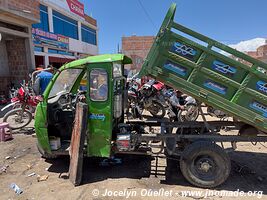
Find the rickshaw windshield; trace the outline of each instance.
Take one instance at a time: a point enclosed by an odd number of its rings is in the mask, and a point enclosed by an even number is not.
[[[62,71],[57,78],[51,90],[48,98],[51,98],[55,96],[60,93],[66,92],[66,93],[70,92],[73,86],[76,81],[76,80],[82,71],[84,69],[67,69],[63,71]]]

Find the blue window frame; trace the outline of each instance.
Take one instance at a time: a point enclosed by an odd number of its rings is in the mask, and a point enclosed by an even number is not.
[[[48,16],[47,6],[41,5],[40,3],[40,23],[36,24],[33,24],[32,26],[33,28],[37,28],[47,32],[49,31],[49,27]]]
[[[97,45],[96,36],[96,30],[93,29],[87,26],[83,25],[82,26],[82,41],[90,44]]]
[[[43,47],[35,46],[34,47],[34,51],[37,52],[43,52]]]
[[[58,54],[66,55],[73,56],[74,54],[73,53],[64,51],[58,50]]]
[[[52,49],[49,48],[48,51],[48,53],[59,54],[63,55],[74,56],[74,53],[60,50]]]
[[[69,37],[70,37],[74,39],[78,39],[78,26],[77,21],[74,20],[70,18],[65,16],[58,12],[53,10],[53,19],[54,29],[54,33],[63,35]]]
[[[53,49],[48,49],[48,53],[58,54],[57,53],[59,52],[57,50]]]

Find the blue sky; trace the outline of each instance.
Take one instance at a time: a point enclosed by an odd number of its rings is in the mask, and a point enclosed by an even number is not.
[[[267,6],[267,1],[263,0],[174,0],[176,1],[168,0],[81,0],[85,5],[85,11],[88,15],[92,15],[97,21],[99,29],[99,53],[116,53],[118,44],[121,44],[121,36],[130,36],[134,34],[138,36],[149,35],[156,35],[164,17],[168,9],[172,2],[177,2],[177,7],[175,21],[185,26],[226,44],[236,44],[241,41],[248,40],[255,38],[267,38],[267,14],[266,10]],[[251,43],[255,44],[254,39]]]

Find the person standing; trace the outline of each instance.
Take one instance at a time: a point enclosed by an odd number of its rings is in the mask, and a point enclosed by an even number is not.
[[[33,88],[36,95],[42,95],[44,92],[49,83],[53,77],[52,70],[52,66],[47,66],[51,69],[48,71],[41,71],[36,77],[36,78]]]

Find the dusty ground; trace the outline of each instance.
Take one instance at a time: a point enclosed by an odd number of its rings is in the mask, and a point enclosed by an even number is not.
[[[179,170],[178,166],[174,161],[174,169],[170,172],[166,173],[165,169],[166,165],[165,160],[161,158],[159,160],[159,166],[155,174],[155,158],[151,157],[130,156],[122,158],[123,163],[120,165],[105,167],[99,165],[99,161],[94,159],[86,158],[84,162],[84,169],[83,184],[78,187],[74,187],[67,178],[69,161],[68,157],[64,157],[54,160],[46,160],[41,157],[36,147],[36,138],[32,137],[30,129],[14,133],[14,139],[9,141],[0,143],[0,168],[7,166],[6,172],[0,172],[0,200],[15,199],[66,199],[125,199],[129,195],[129,199],[230,199],[267,199],[267,149],[259,144],[255,146],[249,143],[239,143],[238,148],[236,152],[230,153],[232,161],[232,172],[227,182],[214,190],[206,190],[193,187],[184,179]],[[229,195],[236,190],[245,192],[246,197],[235,196],[231,197],[213,193],[212,192],[226,191]],[[12,183],[16,183],[23,191],[23,194],[18,195],[8,187]],[[107,188],[110,192],[121,191],[119,198],[116,194],[107,197],[103,196]],[[202,194],[192,194],[185,198],[183,191],[202,191]],[[37,181],[37,175],[48,175],[48,180],[39,182]],[[251,195],[249,191],[262,191],[262,195],[248,196]],[[29,177],[27,176],[34,172],[36,175]],[[210,192],[207,198],[205,196],[206,192]],[[166,174],[172,174],[166,179]],[[158,198],[156,192],[160,192]],[[150,193],[146,194],[149,189]],[[154,191],[154,195],[150,194]],[[29,135],[24,133],[30,133]]]

